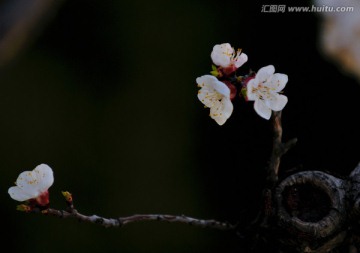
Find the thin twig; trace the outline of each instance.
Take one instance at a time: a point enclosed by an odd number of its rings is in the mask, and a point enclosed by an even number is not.
[[[49,208],[41,212],[44,214],[55,216],[61,218],[72,218],[76,219],[80,221],[92,223],[101,225],[105,227],[122,227],[128,224],[137,222],[146,221],[162,221],[172,223],[182,223],[199,227],[206,228],[210,228],[222,230],[230,230],[235,229],[235,226],[230,224],[230,223],[213,220],[205,220],[188,217],[183,215],[179,216],[172,215],[154,214],[139,214],[126,217],[112,218],[105,218],[95,215],[88,216],[80,213],[75,209],[67,211]]]

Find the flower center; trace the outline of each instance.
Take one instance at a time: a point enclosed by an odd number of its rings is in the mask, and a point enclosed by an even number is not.
[[[212,103],[214,105],[218,102],[220,102],[223,98],[224,96],[218,92],[216,91],[210,93],[208,92],[207,91],[205,98],[209,99]]]
[[[266,81],[262,81],[264,82],[259,83],[257,88],[253,87],[252,90],[252,92],[257,94],[261,100],[271,100],[272,98],[271,91],[276,90],[273,88],[271,88],[265,85]]]
[[[222,51],[224,51],[222,53],[227,56],[230,57],[233,55],[233,48],[226,47],[222,47]]]

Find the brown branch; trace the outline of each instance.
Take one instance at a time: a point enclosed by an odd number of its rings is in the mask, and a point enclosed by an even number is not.
[[[281,158],[288,150],[296,144],[297,140],[296,138],[292,139],[285,143],[282,142],[282,134],[283,132],[281,120],[282,111],[274,111],[272,116],[273,122],[273,145],[272,152],[267,170],[266,187],[263,189],[261,207],[257,215],[254,220],[251,224],[251,226],[255,226],[259,225],[264,228],[268,226],[268,219],[272,214],[274,210],[273,207],[272,191],[278,180],[278,176]]]
[[[277,182],[281,158],[288,150],[296,144],[297,140],[296,138],[292,139],[285,143],[282,142],[282,130],[281,117],[282,111],[277,111],[279,112],[273,112],[273,130],[274,134],[273,141],[273,147],[271,156],[268,168],[268,176],[267,180],[270,186],[272,186]]]
[[[80,213],[75,209],[67,211],[49,208],[41,212],[44,214],[55,216],[61,218],[72,218],[76,219],[80,221],[101,225],[105,227],[122,227],[125,225],[132,223],[144,221],[162,221],[172,223],[181,223],[195,226],[205,228],[210,228],[222,230],[230,230],[235,229],[235,226],[230,224],[230,223],[213,220],[208,220],[198,219],[182,215],[180,216],[171,215],[155,214],[142,214],[134,215],[126,217],[112,218],[105,218],[95,215],[88,216]]]
[[[72,194],[67,191],[62,191],[62,194],[65,199],[67,206],[67,210],[59,210],[51,208],[38,206],[33,206],[24,204],[20,205],[17,209],[22,211],[36,213],[41,213],[47,215],[55,216],[61,218],[71,218],[76,219],[80,221],[97,224],[101,225],[105,227],[122,227],[127,224],[144,221],[162,221],[172,223],[181,223],[195,226],[205,228],[210,228],[222,230],[232,230],[237,227],[227,222],[222,222],[214,220],[208,220],[198,219],[182,215],[178,216],[174,215],[156,214],[140,214],[132,215],[127,217],[111,218],[106,218],[95,215],[88,216],[80,213],[76,210],[74,206]]]

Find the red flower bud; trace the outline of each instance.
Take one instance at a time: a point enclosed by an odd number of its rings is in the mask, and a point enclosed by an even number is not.
[[[236,97],[237,93],[237,90],[236,86],[229,81],[225,81],[227,80],[221,82],[225,83],[230,90],[230,99],[232,100]]]

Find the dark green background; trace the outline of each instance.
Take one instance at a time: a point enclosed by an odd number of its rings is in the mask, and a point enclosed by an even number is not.
[[[304,169],[319,169],[346,176],[360,160],[359,151],[360,136],[358,129],[360,85],[352,78],[339,71],[335,64],[323,57],[318,45],[319,18],[312,13],[261,13],[262,2],[254,1],[156,0],[152,1],[130,0],[65,1],[55,17],[27,49],[8,65],[0,70],[0,161],[1,170],[0,185],[2,244],[10,248],[10,252],[158,252],[176,252],[218,253],[244,252],[242,241],[232,233],[203,229],[180,224],[166,224],[155,222],[133,224],[121,229],[109,228],[67,220],[17,212],[15,208],[18,203],[8,196],[7,191],[22,170],[31,170],[40,163],[46,163],[54,169],[55,183],[50,189],[52,206],[59,209],[66,208],[60,191],[67,190],[73,193],[76,207],[85,214],[96,214],[106,217],[125,216],[138,213],[157,213],[184,214],[199,218],[246,222],[255,216],[264,178],[264,172],[271,150],[271,123],[259,117],[252,108],[253,104],[236,101],[234,113],[224,126],[219,126],[208,116],[208,112],[197,99],[196,77],[209,73],[211,65],[210,52],[215,44],[229,42],[235,47],[241,47],[250,59],[242,68],[245,73],[273,63],[277,72],[289,74],[289,81],[285,91],[290,101],[283,111],[284,139],[299,137],[298,145],[283,159],[282,172],[302,164]]]

